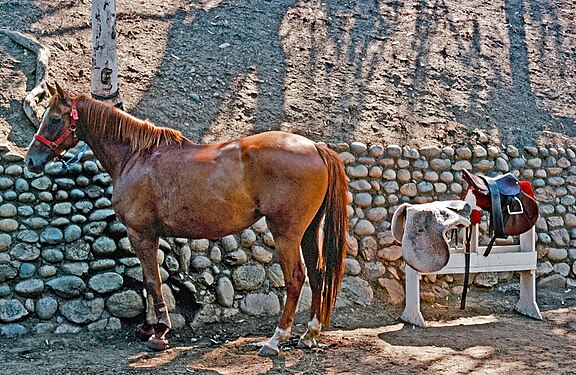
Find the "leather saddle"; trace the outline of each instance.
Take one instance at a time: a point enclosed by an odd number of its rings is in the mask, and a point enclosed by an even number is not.
[[[506,238],[507,236],[520,234],[530,230],[537,220],[539,215],[539,209],[530,184],[525,182],[520,183],[516,177],[510,173],[496,177],[477,176],[464,169],[463,172],[463,178],[469,185],[478,201],[478,206],[490,212],[489,233],[492,237],[487,249],[485,255],[489,253],[496,238]]]

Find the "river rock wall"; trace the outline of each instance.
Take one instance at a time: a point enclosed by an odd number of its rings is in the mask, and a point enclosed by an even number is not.
[[[80,163],[63,170],[61,163],[50,164],[42,175],[33,175],[25,170],[22,155],[11,151],[6,144],[0,147],[0,335],[52,332],[62,333],[89,330],[120,329],[122,321],[142,320],[144,309],[141,268],[126,236],[126,228],[116,218],[111,205],[112,186],[110,177],[88,151]],[[459,199],[466,188],[460,173],[463,168],[489,175],[511,172],[533,184],[540,207],[541,216],[537,223],[538,243],[538,288],[576,287],[576,148],[496,147],[428,147],[416,149],[394,145],[382,146],[353,143],[332,145],[344,161],[349,179],[349,208],[350,226],[344,282],[337,306],[371,304],[377,296],[392,304],[402,303],[404,298],[402,248],[394,242],[390,230],[391,217],[397,206],[403,202],[422,203],[434,200]],[[285,296],[283,276],[274,251],[274,241],[263,219],[238,234],[213,241],[202,239],[162,238],[158,256],[165,295],[175,328],[229,319],[238,314],[259,315],[279,314]],[[462,290],[462,278],[458,275],[425,276],[422,297],[427,303]],[[481,288],[514,281],[514,273],[475,274],[472,281]],[[306,310],[310,302],[310,290],[304,288],[299,307]],[[481,242],[487,243],[485,222]],[[512,237],[500,243],[518,241]]]

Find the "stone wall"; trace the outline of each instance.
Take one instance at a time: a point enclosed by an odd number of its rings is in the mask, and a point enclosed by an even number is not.
[[[0,335],[15,335],[33,332],[119,329],[122,320],[142,319],[144,307],[141,291],[141,269],[126,237],[126,228],[116,220],[110,199],[112,190],[110,178],[89,153],[66,173],[59,163],[48,166],[44,175],[31,175],[23,167],[23,157],[0,144]],[[538,241],[538,287],[576,286],[576,159],[574,146],[563,149],[499,147],[450,148],[427,147],[418,150],[408,147],[353,144],[333,145],[345,163],[350,182],[349,206],[350,230],[343,288],[337,305],[370,304],[377,294],[390,303],[401,303],[403,299],[403,266],[400,247],[395,244],[389,229],[392,212],[403,202],[421,203],[435,200],[458,199],[465,190],[460,171],[465,168],[489,175],[510,172],[532,182],[540,205],[541,217],[537,223]],[[279,313],[284,295],[284,281],[274,250],[274,241],[263,219],[239,234],[215,241],[162,238],[158,258],[164,283],[163,288],[175,327],[228,319],[237,314],[263,315]],[[427,276],[422,297],[429,301],[437,297],[460,292],[462,281],[457,275]],[[515,276],[511,273],[475,275],[474,284],[487,287],[509,281]],[[306,288],[301,299],[301,308],[309,306],[310,291]],[[485,233],[481,241],[488,242]]]

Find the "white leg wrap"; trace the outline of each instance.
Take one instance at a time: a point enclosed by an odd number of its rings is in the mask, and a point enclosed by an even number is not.
[[[259,354],[262,356],[268,356],[275,355],[279,354],[280,349],[279,348],[279,344],[289,339],[291,334],[291,330],[284,330],[277,327],[274,334],[270,340],[264,344],[264,345],[261,349]]]

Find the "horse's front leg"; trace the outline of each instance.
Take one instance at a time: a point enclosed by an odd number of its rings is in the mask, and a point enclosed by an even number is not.
[[[155,350],[164,350],[168,348],[168,340],[165,339],[165,335],[171,327],[171,323],[161,289],[161,281],[157,257],[159,238],[156,236],[152,236],[129,229],[128,235],[137,257],[140,259],[148,302],[147,317],[147,322],[137,329],[137,335],[142,339],[151,332],[150,327],[153,326],[153,332],[149,338],[148,343],[151,348]],[[138,335],[139,331],[143,335]]]
[[[143,341],[148,341],[155,332],[155,327],[158,321],[154,308],[154,303],[153,299],[152,294],[147,291],[145,287],[144,287],[143,291],[146,298],[146,316],[145,321],[141,324],[137,325],[135,334],[137,338]],[[143,279],[143,285],[146,286],[148,283],[144,276]]]

